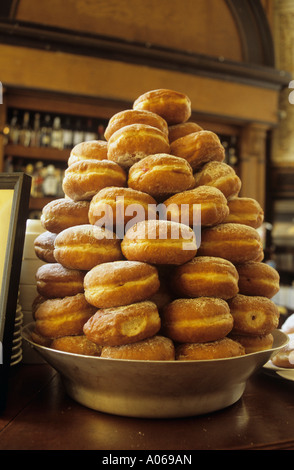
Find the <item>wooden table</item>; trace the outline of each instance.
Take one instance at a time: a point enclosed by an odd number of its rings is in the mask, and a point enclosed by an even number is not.
[[[182,451],[188,455],[191,450],[290,449],[294,450],[294,382],[268,376],[263,372],[258,372],[248,381],[242,398],[235,404],[223,410],[202,416],[180,419],[147,419],[129,418],[105,414],[83,407],[68,397],[64,390],[59,374],[47,364],[20,364],[11,369],[8,403],[5,410],[0,417],[0,450],[100,450],[107,457],[110,451],[167,451],[171,452]]]

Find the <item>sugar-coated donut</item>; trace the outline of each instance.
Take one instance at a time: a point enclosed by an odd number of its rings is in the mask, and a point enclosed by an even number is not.
[[[179,124],[180,123],[185,122],[191,117],[191,102],[189,97],[182,93],[173,90],[165,89],[155,89],[147,92],[138,97],[133,104],[133,109],[139,110],[149,110],[163,117],[169,125]]]
[[[294,335],[292,334],[288,334],[289,340],[288,344],[281,350],[270,359],[275,366],[285,368],[289,368],[293,369],[294,367]]]
[[[246,354],[253,353],[260,351],[268,350],[268,349],[272,348],[274,339],[272,333],[261,335],[241,335],[230,333],[229,337],[235,341],[239,342],[244,348]]]
[[[85,324],[83,330],[86,336],[95,343],[104,346],[115,346],[137,342],[152,336],[156,335],[160,328],[161,322],[156,305],[150,301],[144,301],[128,305],[98,310]]]
[[[285,321],[283,323],[281,327],[281,330],[287,334],[291,334],[294,333],[294,314],[291,314],[291,315],[287,317]]]
[[[136,261],[129,261],[124,260],[120,261],[105,263],[96,266],[86,274],[84,281],[85,296],[88,302],[99,308],[115,307],[130,304],[149,299],[154,294],[158,291],[160,284],[157,269],[149,264]]]
[[[123,127],[133,124],[142,124],[151,126],[157,128],[166,135],[168,135],[168,126],[165,120],[160,116],[150,111],[144,110],[140,110],[128,109],[119,112],[112,116],[109,121],[104,133],[104,138],[108,141],[114,132]]]
[[[103,140],[93,140],[89,141],[81,142],[73,147],[70,154],[68,161],[68,166],[81,160],[91,159],[94,160],[107,160],[107,142]]]
[[[278,327],[279,319],[279,311],[277,306],[269,298],[258,296],[248,296],[241,294],[237,294],[236,296],[228,300],[229,307],[234,320],[234,325],[232,333],[236,334],[251,335],[265,335],[270,333]]]
[[[197,188],[179,193],[169,198],[163,202],[167,209],[167,219],[170,220],[179,221],[188,225],[192,226],[200,223],[195,213],[195,209],[200,211],[201,221],[201,226],[213,226],[222,223],[228,215],[229,211],[227,200],[221,191],[216,188],[206,186],[202,186]]]
[[[120,247],[120,241],[113,232],[95,225],[86,224],[69,228],[59,233],[55,240],[54,256],[57,262],[70,269],[89,270],[98,264],[111,261],[116,261],[122,259],[122,255]]]
[[[65,336],[58,338],[53,339],[51,343],[50,348],[70,353],[91,356],[101,356],[102,347],[97,345],[89,340],[85,335],[78,335],[76,336]]]
[[[229,213],[226,218],[224,222],[227,223],[238,223],[248,225],[256,229],[260,227],[264,219],[264,212],[262,208],[259,203],[255,199],[246,197],[235,197],[228,200]]]
[[[233,357],[237,357],[245,355],[245,351],[241,344],[227,337],[219,340],[205,343],[193,343],[181,344],[176,347],[176,360],[209,360],[227,358]]]
[[[163,220],[149,220],[133,225],[126,233],[121,244],[122,254],[129,260],[134,260],[146,262],[152,264],[173,264],[177,265],[182,264],[190,260],[196,255],[197,249],[196,238],[192,229],[184,224]]]
[[[88,215],[89,207],[89,201],[76,201],[66,198],[60,198],[51,201],[43,207],[40,220],[43,227],[49,232],[58,233],[67,228],[72,226],[85,224],[89,223]]]
[[[169,126],[168,130],[169,140],[170,143],[178,139],[179,138],[186,136],[185,135],[203,130],[203,128],[195,122],[189,121],[190,122],[186,122],[170,126]]]
[[[147,219],[156,219],[157,217],[156,207],[157,203],[153,197],[146,193],[129,188],[108,187],[101,190],[91,199],[89,210],[89,223],[103,226],[103,224],[110,229],[119,228],[124,229],[125,226],[135,219],[136,222]]]
[[[58,263],[47,263],[38,268],[35,276],[36,278],[36,285],[38,293],[45,298],[61,298],[84,292],[84,285],[83,285],[85,273],[82,271],[65,268],[65,267]]]
[[[251,227],[243,224],[223,223],[203,230],[201,237],[201,244],[198,250],[198,255],[203,256],[214,256],[227,259],[233,263],[243,263],[248,261],[263,260],[263,244],[257,231]]]
[[[202,186],[202,185],[211,186],[215,187],[222,191],[226,198],[228,199],[232,197],[238,196],[242,185],[241,180],[232,167],[224,162],[216,161],[211,161],[207,163],[194,174],[195,182],[195,187]]]
[[[239,279],[238,283],[239,287],[239,293],[244,295],[263,296],[268,298],[272,298],[279,290],[279,283],[280,277],[278,272],[272,267],[265,263],[252,261],[247,263],[237,264],[236,267],[239,275]]]
[[[143,191],[158,200],[165,198],[173,194],[187,190],[193,187],[194,183],[193,173],[192,169],[186,160],[168,154],[162,153],[147,156],[139,162],[136,163],[130,168],[128,176],[128,186],[136,190]]]
[[[34,241],[34,248],[36,256],[40,259],[45,262],[52,263],[56,262],[56,261],[54,257],[54,245],[55,239],[57,234],[52,232],[46,231],[37,236]]]
[[[169,153],[169,148],[170,148],[167,135],[157,128],[146,124],[131,124],[119,129],[111,136],[108,142],[108,159],[127,169],[131,167],[132,165],[148,155],[159,153]]]
[[[175,348],[173,342],[168,338],[158,335],[152,337],[135,343],[118,346],[105,346],[102,348],[101,357],[117,359],[134,360],[161,361],[169,361],[175,359]]]
[[[223,161],[225,157],[225,151],[223,146],[220,141],[219,137],[212,131],[204,130],[188,134],[174,141],[170,145],[170,154],[186,159],[194,170],[198,169],[206,163],[210,161]]]
[[[171,285],[173,289],[179,296],[188,297],[217,297],[226,300],[235,296],[239,292],[238,283],[238,273],[236,267],[229,261],[221,258],[213,257],[197,256],[183,265],[175,267],[171,277]]]
[[[176,342],[183,343],[206,342],[218,340],[226,336],[233,329],[233,319],[227,302],[220,298],[206,297],[199,297],[191,299],[177,299],[173,301],[164,308],[161,318],[162,320],[162,334]]]
[[[86,300],[84,294],[75,294],[77,295],[54,299],[49,299],[40,304],[35,313],[36,325],[36,331],[43,336],[51,339],[64,336],[77,335],[81,335],[83,332],[83,326],[95,312],[96,308],[90,305]]]
[[[98,192],[105,187],[110,186],[125,186],[127,177],[125,172],[119,165],[112,161],[104,160],[81,160],[69,166],[65,171],[63,182],[63,190],[66,196],[75,201],[90,200]]]

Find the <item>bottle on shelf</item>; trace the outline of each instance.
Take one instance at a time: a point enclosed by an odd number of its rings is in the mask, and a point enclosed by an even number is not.
[[[35,113],[34,118],[34,123],[33,128],[31,132],[31,140],[30,145],[34,147],[38,147],[40,146],[41,136],[40,116],[40,114],[39,113]]]
[[[105,127],[102,123],[98,125],[98,136],[99,140],[105,140],[104,134],[105,130]]]
[[[43,184],[43,190],[44,196],[49,197],[54,197],[57,195],[58,189],[58,181],[56,177],[56,174],[54,165],[48,165],[47,169],[46,170],[45,178]]]
[[[35,166],[32,178],[32,186],[31,195],[34,197],[39,197],[39,198],[43,197],[43,183],[44,179],[43,172],[43,162],[39,161],[38,161]]]
[[[44,120],[41,127],[41,132],[40,145],[43,147],[49,147],[51,144],[51,135],[52,131],[51,118],[49,114],[45,115]]]
[[[71,121],[69,117],[65,120],[63,127],[63,148],[67,149],[69,148],[71,149],[73,145],[73,130],[71,126]]]
[[[73,146],[74,146],[84,141],[84,132],[82,128],[81,118],[76,120],[75,128],[73,134]]]
[[[25,112],[23,118],[23,122],[20,130],[19,137],[19,144],[23,146],[28,147],[30,144],[31,135],[30,120],[30,116],[29,112]]]
[[[61,126],[61,122],[60,117],[55,117],[53,121],[52,131],[51,140],[51,147],[54,148],[59,149],[63,149],[63,130]]]
[[[8,143],[13,144],[18,144],[19,140],[20,127],[18,114],[18,110],[14,110],[13,113],[9,126],[8,135]]]
[[[84,137],[84,140],[87,141],[97,140],[98,136],[97,132],[95,130],[95,126],[93,123],[92,119],[88,119]]]
[[[4,162],[4,172],[9,173],[13,173],[14,169],[13,161],[13,157],[8,155]]]

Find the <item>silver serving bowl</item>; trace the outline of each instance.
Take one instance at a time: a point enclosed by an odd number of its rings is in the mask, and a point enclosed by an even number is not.
[[[233,404],[240,399],[244,391],[247,379],[256,371],[262,367],[270,358],[287,344],[288,336],[279,330],[273,331],[274,343],[271,349],[238,357],[214,360],[188,361],[152,361],[122,360],[79,355],[55,350],[37,344],[32,341],[30,333],[34,327],[34,322],[23,328],[22,336],[50,365],[60,373],[66,391],[70,397],[79,403],[89,408],[99,411],[123,416],[149,418],[170,418],[194,416],[222,409]]]

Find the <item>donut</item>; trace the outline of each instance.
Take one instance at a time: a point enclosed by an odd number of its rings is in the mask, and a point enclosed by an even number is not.
[[[235,296],[239,292],[238,283],[238,272],[234,265],[229,261],[221,258],[201,256],[197,256],[190,261],[180,266],[175,267],[171,276],[171,283],[173,290],[180,296],[193,298],[202,296],[207,297],[217,297],[226,300]]]
[[[202,232],[201,239],[201,243],[198,252],[198,256],[214,256],[224,258],[234,263],[243,263],[256,260],[261,261],[263,258],[263,245],[258,233],[254,228],[242,224],[224,223],[213,227],[207,228]]]
[[[293,334],[289,334],[289,341],[287,345],[281,350],[271,358],[272,363],[277,367],[288,368],[292,369],[293,367],[294,369],[294,336]]]
[[[31,333],[31,340],[35,343],[41,346],[48,347],[50,347],[52,342],[52,340],[51,338],[47,338],[41,335],[35,328]]]
[[[135,343],[118,346],[105,346],[102,348],[101,357],[108,358],[130,360],[164,361],[170,361],[175,359],[175,348],[173,342],[168,338],[158,335],[152,337]]]
[[[142,262],[122,260],[120,261],[105,263],[96,266],[87,273],[84,280],[85,297],[89,303],[99,308],[116,307],[138,302],[149,299],[154,294],[158,291],[160,284],[157,269],[153,266]]]
[[[281,327],[281,330],[287,334],[291,334],[294,333],[294,313],[287,317],[287,318],[283,323]]]
[[[116,261],[122,259],[122,255],[120,247],[120,241],[113,232],[95,225],[87,224],[68,228],[58,234],[55,240],[54,256],[57,262],[70,269],[84,270],[88,271],[98,264],[111,261]]]
[[[150,301],[143,301],[136,303],[112,308],[100,309],[85,323],[83,330],[88,339],[96,344],[104,346],[117,346],[136,342],[156,335],[160,328],[161,322],[156,305]]]
[[[206,297],[200,297],[191,299],[176,299],[166,306],[163,310],[162,317],[162,334],[176,342],[183,343],[206,342],[218,340],[226,336],[233,329],[233,319],[227,302],[220,298]]]
[[[156,205],[156,201],[153,197],[146,193],[129,188],[108,187],[101,190],[91,199],[89,210],[89,223],[95,225],[104,225],[110,229],[120,228],[124,229],[126,225],[135,219],[137,222],[143,220],[157,218]]]
[[[190,343],[177,345],[176,350],[176,360],[184,361],[191,360],[209,360],[226,358],[237,357],[245,355],[245,351],[241,344],[227,337],[219,340],[205,343]]]
[[[108,142],[108,160],[116,163],[126,169],[130,168],[132,165],[148,155],[160,153],[169,153],[169,148],[170,148],[167,135],[157,128],[146,124],[131,124],[119,129],[113,133]]]
[[[278,272],[272,267],[265,263],[252,261],[245,263],[235,265],[238,272],[239,278],[238,284],[239,286],[239,294],[258,296],[263,296],[268,298],[272,298],[279,290],[279,283],[280,277]]]
[[[53,339],[51,343],[50,348],[65,352],[76,354],[91,356],[100,356],[103,348],[88,340],[88,338],[84,335],[78,335],[76,336],[65,336],[58,338]]]
[[[91,159],[92,160],[107,160],[107,142],[102,140],[93,140],[89,141],[81,142],[73,147],[70,154],[68,161],[68,166],[81,160]]]
[[[211,161],[207,163],[194,174],[195,183],[195,187],[202,186],[211,186],[215,187],[221,191],[227,199],[233,197],[238,196],[242,185],[241,180],[233,168],[224,162],[218,161]]]
[[[96,308],[90,305],[86,300],[84,294],[79,293],[73,296],[68,296],[63,298],[49,299],[40,304],[35,313],[35,317],[36,321],[35,326],[38,333],[43,336],[52,339],[58,337],[83,334],[83,325],[94,315]]]
[[[241,335],[230,333],[229,337],[243,346],[246,354],[267,350],[272,348],[274,339],[272,333],[261,335]]]
[[[163,202],[167,209],[167,219],[170,220],[181,221],[181,222],[191,226],[195,225],[200,222],[195,214],[195,210],[200,210],[201,222],[201,226],[206,227],[213,226],[222,223],[228,215],[229,211],[227,200],[221,191],[216,188],[205,186],[182,192],[172,196]]]
[[[63,190],[66,196],[74,201],[89,200],[98,192],[105,187],[110,186],[125,186],[127,178],[123,169],[113,161],[103,160],[81,160],[69,166],[65,171],[63,182]]]
[[[152,196],[157,200],[168,197],[173,194],[188,190],[194,186],[194,179],[192,169],[186,160],[167,154],[156,154],[147,156],[139,162],[136,163],[130,168],[128,176],[128,186],[136,190],[142,191]]]
[[[206,163],[210,161],[217,161],[222,162],[225,158],[225,150],[218,136],[212,131],[204,130],[188,134],[174,141],[170,145],[170,154],[186,159],[194,170],[195,171],[202,167]]]
[[[229,307],[234,320],[234,326],[231,333],[246,335],[266,335],[270,333],[278,327],[279,319],[279,311],[277,306],[268,298],[260,296],[248,296],[241,294],[237,294],[236,296],[228,300]]]
[[[197,251],[196,238],[193,230],[189,227],[180,223],[163,220],[148,220],[133,225],[126,233],[121,244],[121,250],[126,259],[131,260],[140,261],[152,264],[167,265],[173,264],[177,265],[182,264],[190,260],[195,256]]]
[[[88,224],[89,222],[88,216],[89,206],[89,201],[76,201],[66,198],[59,198],[51,201],[43,207],[41,217],[41,224],[48,232],[58,233],[67,228],[77,225]]]
[[[197,132],[201,130],[203,130],[203,128],[196,123],[191,121],[187,122],[173,125],[168,127],[168,131],[169,141],[170,143],[178,139],[179,138],[183,137],[188,134]]]
[[[44,297],[39,294],[37,294],[32,303],[31,310],[33,319],[35,320],[35,313],[41,303],[48,299]]]
[[[133,109],[138,110],[149,110],[159,115],[170,125],[186,122],[191,117],[191,102],[188,96],[183,93],[167,89],[156,89],[147,92],[139,96],[133,103]]]
[[[73,295],[84,292],[84,279],[85,273],[81,271],[66,268],[58,263],[48,263],[38,268],[35,276],[36,278],[36,285],[38,294],[46,298],[60,298]]]
[[[55,258],[54,257],[54,245],[55,239],[57,234],[52,232],[46,231],[37,236],[34,241],[34,249],[36,256],[40,259],[45,262],[52,263],[56,262]]]
[[[259,203],[255,199],[246,197],[235,197],[228,200],[229,213],[223,223],[238,223],[247,225],[252,227],[256,229],[260,227],[263,222],[264,218],[264,212]]]
[[[119,112],[113,115],[109,121],[104,133],[104,136],[107,141],[109,140],[113,133],[125,126],[133,124],[142,124],[151,126],[157,128],[167,136],[168,136],[168,126],[165,120],[160,116],[150,111],[144,110],[140,110],[128,109]]]

